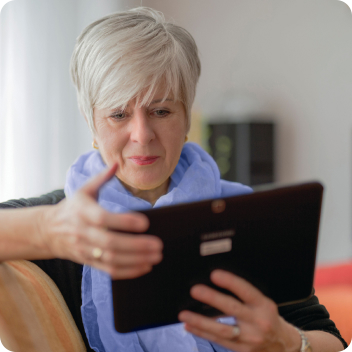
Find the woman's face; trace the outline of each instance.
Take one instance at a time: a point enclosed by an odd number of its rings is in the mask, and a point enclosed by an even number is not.
[[[161,103],[165,92],[159,87],[149,106],[137,107],[135,100],[130,101],[125,111],[118,109],[111,110],[107,109],[94,109],[95,140],[105,163],[110,166],[114,163],[119,163],[116,175],[126,188],[136,195],[139,190],[150,191],[163,188],[165,194],[167,190],[169,178],[178,163],[186,135],[186,117],[183,104],[179,101],[175,102],[171,96]]]

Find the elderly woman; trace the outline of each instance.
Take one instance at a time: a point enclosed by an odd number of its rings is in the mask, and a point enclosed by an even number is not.
[[[80,156],[68,172],[65,190],[67,198],[56,205],[0,212],[1,236],[0,259],[5,260],[22,258],[31,259],[52,276],[62,291],[81,333],[88,338],[87,349],[97,351],[145,352],[168,351],[214,351],[261,352],[339,351],[346,345],[324,307],[320,306],[315,296],[306,302],[279,309],[274,303],[249,283],[231,273],[215,270],[210,277],[214,284],[232,291],[241,301],[202,285],[193,286],[190,294],[196,299],[214,306],[229,316],[236,317],[235,327],[188,311],[179,312],[179,320],[185,323],[126,334],[118,334],[113,327],[110,279],[134,278],[147,273],[162,260],[162,242],[152,235],[131,236],[128,232],[146,232],[149,221],[142,215],[131,211],[215,197],[243,194],[251,191],[248,187],[220,180],[219,171],[213,159],[197,145],[186,142],[190,124],[190,114],[200,72],[200,64],[196,45],[190,34],[179,26],[166,22],[161,14],[151,9],[138,8],[132,10],[111,14],[89,25],[78,38],[71,62],[71,73],[77,92],[79,106],[92,132],[95,151]],[[1,204],[3,208],[56,203],[64,197],[59,191],[37,199],[13,201]],[[81,304],[83,326],[77,312]],[[56,259],[55,264],[50,258],[68,259],[64,264]],[[75,276],[73,282],[65,278]]]

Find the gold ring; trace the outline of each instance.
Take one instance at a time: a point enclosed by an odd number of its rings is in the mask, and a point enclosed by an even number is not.
[[[101,248],[97,247],[95,247],[92,251],[92,256],[96,259],[98,260],[101,259],[101,258],[103,254],[103,250]]]
[[[240,329],[238,325],[234,325],[232,331],[232,337],[233,339],[237,339],[239,337],[240,333]]]

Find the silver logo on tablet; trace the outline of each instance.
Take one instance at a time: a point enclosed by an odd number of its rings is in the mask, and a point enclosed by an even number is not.
[[[235,229],[231,229],[227,230],[201,234],[201,240],[206,242],[200,243],[200,255],[205,256],[215,254],[228,252],[232,250],[232,240],[228,237],[233,237],[235,233]]]
[[[231,251],[232,247],[232,241],[230,238],[226,238],[224,239],[223,239],[212,241],[205,242],[201,243],[200,248],[200,255],[202,256],[206,256],[215,254],[228,252]]]

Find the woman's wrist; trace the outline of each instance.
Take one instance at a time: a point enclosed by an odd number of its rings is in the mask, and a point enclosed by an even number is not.
[[[284,348],[284,352],[300,352],[301,344],[301,337],[299,333],[294,326],[288,323],[281,317],[280,318],[281,322],[282,320],[283,331],[284,331],[282,335],[283,337]]]

